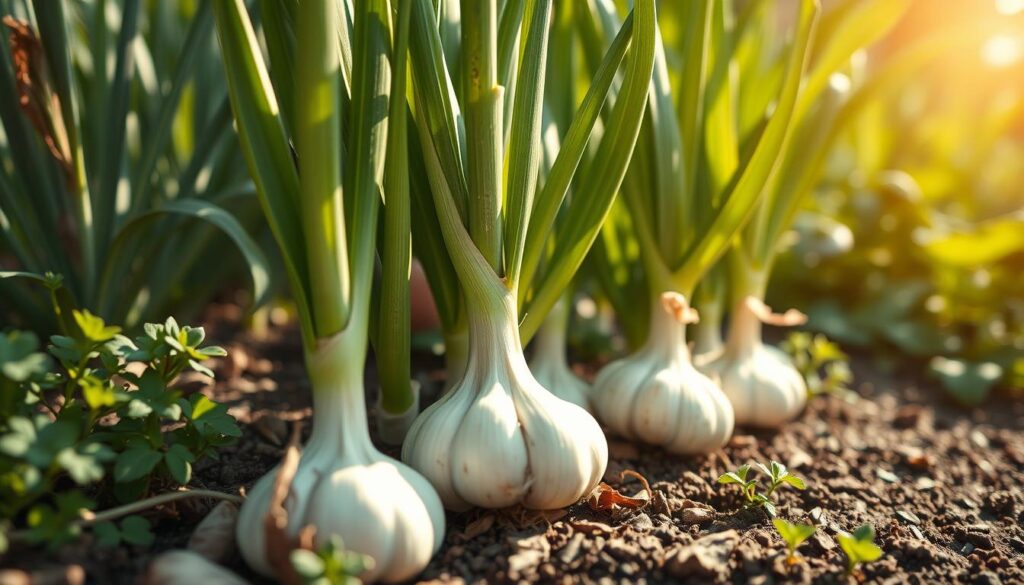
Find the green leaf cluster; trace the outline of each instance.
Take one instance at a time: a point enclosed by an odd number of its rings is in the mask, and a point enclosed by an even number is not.
[[[334,536],[317,551],[298,549],[292,551],[290,557],[292,566],[305,585],[356,585],[363,582],[358,578],[367,570],[373,568],[375,560],[366,555],[346,550],[340,537]]]
[[[269,293],[271,267],[253,235],[262,229],[254,189],[237,154],[238,140],[232,128],[227,93],[212,37],[212,2],[79,2],[34,0],[0,3],[4,40],[0,47],[0,255],[17,271],[0,275],[0,320],[43,334],[58,330],[60,323],[33,290],[34,278],[3,278],[55,272],[64,275],[63,295],[101,316],[131,328],[172,311],[181,315],[198,309],[229,279],[249,274],[256,304]],[[217,258],[218,270],[209,270],[212,250],[234,246],[241,254]],[[25,72],[18,63],[30,63]]]
[[[809,398],[829,394],[835,395],[850,401],[856,400],[857,396],[849,387],[853,377],[849,367],[848,357],[837,344],[831,341],[823,334],[815,334],[804,331],[791,332],[779,348],[788,354],[805,381]]]
[[[726,472],[719,477],[717,483],[724,485],[734,484],[739,486],[746,501],[748,507],[763,507],[768,514],[774,518],[777,514],[776,505],[772,497],[777,488],[783,485],[788,485],[796,489],[802,490],[806,489],[806,484],[803,479],[789,472],[783,464],[772,460],[768,466],[758,462],[754,462],[756,467],[769,481],[768,489],[764,492],[760,491],[759,477],[751,476],[752,466],[748,464],[741,465],[735,472]]]
[[[219,346],[204,346],[204,329],[179,325],[172,317],[159,324],[145,324],[144,333],[132,339],[120,334],[121,329],[86,311],[72,310],[71,317],[76,326],[68,335],[53,335],[44,353],[35,334],[16,331],[0,333],[0,520],[8,527],[25,525],[28,540],[57,546],[75,536],[80,529],[73,522],[98,499],[134,500],[145,495],[155,481],[185,485],[190,482],[193,464],[204,457],[216,458],[218,448],[234,441],[242,433],[225,405],[217,404],[199,392],[186,397],[176,385],[180,375],[189,370],[212,378],[213,372],[201,362],[226,354]],[[141,519],[127,519],[119,526],[96,527],[102,542],[125,542],[144,545],[152,540]]]

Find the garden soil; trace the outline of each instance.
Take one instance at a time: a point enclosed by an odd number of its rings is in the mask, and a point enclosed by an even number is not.
[[[551,583],[946,583],[1024,583],[1024,400],[999,397],[982,407],[966,410],[947,402],[934,382],[898,372],[881,374],[866,357],[852,361],[861,399],[853,403],[832,396],[813,400],[801,417],[779,433],[740,428],[725,449],[704,457],[676,457],[646,446],[611,437],[607,484],[625,494],[649,499],[643,507],[594,510],[585,503],[544,514],[522,510],[478,511],[448,515],[447,535],[440,551],[418,579],[434,583],[534,582]],[[291,328],[273,328],[259,340],[237,329],[237,309],[222,305],[211,319],[213,337],[226,345],[231,355],[214,367],[219,379],[213,386],[196,379],[185,386],[227,403],[244,428],[244,438],[222,451],[221,460],[197,463],[192,486],[240,494],[281,458],[291,423],[303,420],[307,435],[311,410],[297,333]],[[158,538],[153,547],[104,549],[92,545],[90,534],[56,552],[15,548],[0,561],[0,567],[63,572],[69,564],[83,567],[89,583],[142,583],[148,563],[164,550],[186,547],[192,531],[216,501],[190,500],[147,512]],[[808,483],[806,491],[780,487],[778,515],[791,521],[816,524],[816,533],[799,548],[799,563],[787,564],[783,544],[762,509],[746,509],[737,486],[716,484],[716,477],[747,462],[781,461]],[[836,537],[840,531],[852,531],[863,523],[872,523],[885,556],[849,576]],[[435,398],[444,380],[440,360],[419,356],[415,368],[426,389],[425,403]],[[263,582],[247,571],[236,553],[225,564],[255,583]],[[630,474],[633,470],[649,480],[651,494]]]

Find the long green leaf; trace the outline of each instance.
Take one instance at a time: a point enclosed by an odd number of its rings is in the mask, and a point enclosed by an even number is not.
[[[215,20],[228,82],[229,93],[244,153],[259,194],[262,207],[280,248],[300,315],[305,348],[313,347],[313,324],[308,292],[309,283],[307,257],[296,202],[299,190],[299,183],[275,97],[243,0],[222,0],[214,3]]]
[[[580,179],[579,191],[588,195],[574,199],[565,210],[565,221],[559,233],[548,271],[537,286],[535,297],[525,310],[520,329],[522,339],[525,344],[538,329],[547,313],[561,296],[592,245],[623,181],[639,132],[646,108],[647,94],[655,60],[656,18],[654,0],[636,1],[634,8],[634,28],[626,75],[588,174]]]
[[[104,273],[101,290],[101,298],[111,298],[111,287],[119,285],[111,277],[114,272],[113,268],[118,259],[132,255],[131,245],[139,235],[155,221],[166,214],[177,214],[202,220],[220,229],[230,238],[244,257],[248,266],[253,286],[253,294],[256,306],[264,301],[269,290],[270,278],[270,270],[266,259],[258,245],[251,238],[235,217],[211,202],[194,199],[170,201],[157,208],[139,215],[124,225],[112,240],[110,254]],[[213,257],[209,261],[217,261]],[[207,254],[213,253],[208,249]]]
[[[529,5],[526,38],[517,84],[510,135],[510,142],[505,164],[506,187],[505,192],[505,275],[508,286],[513,290],[517,290],[522,264],[522,257],[531,215],[542,155],[540,138],[547,60],[547,47],[551,16],[551,0],[530,0]]]
[[[698,281],[729,247],[737,233],[751,216],[766,184],[777,169],[792,128],[792,119],[819,9],[815,0],[802,0],[796,34],[790,52],[786,74],[778,105],[748,162],[743,168],[714,218],[698,237],[686,255],[684,264],[675,278],[682,294],[691,295]]]

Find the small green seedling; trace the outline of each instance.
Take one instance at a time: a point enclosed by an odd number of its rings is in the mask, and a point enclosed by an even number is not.
[[[840,532],[838,536],[838,543],[848,558],[847,574],[852,574],[860,564],[872,562],[880,558],[883,553],[882,549],[874,543],[875,533],[873,526],[869,524],[863,524],[852,533]]]
[[[805,482],[799,477],[791,474],[784,465],[775,461],[771,461],[769,466],[759,463],[755,463],[759,470],[769,478],[771,483],[768,490],[764,493],[759,492],[757,478],[748,479],[751,468],[749,464],[743,465],[734,472],[727,472],[718,478],[718,484],[736,484],[740,486],[748,507],[763,506],[770,516],[776,517],[776,506],[771,497],[779,486],[786,484],[801,490],[806,488]]]
[[[799,560],[796,550],[801,544],[815,532],[815,526],[810,524],[794,524],[780,518],[775,518],[771,521],[779,534],[785,542],[787,547],[787,553],[786,562],[790,565],[796,564]]]
[[[290,557],[292,566],[305,585],[357,585],[363,583],[359,577],[374,566],[374,559],[366,555],[346,550],[340,537],[334,536],[329,542],[317,551],[298,549],[292,551]]]

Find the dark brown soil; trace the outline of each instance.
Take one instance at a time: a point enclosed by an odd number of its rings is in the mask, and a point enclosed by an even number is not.
[[[725,450],[705,457],[681,458],[612,438],[606,481],[630,496],[643,490],[636,480],[619,481],[621,470],[636,470],[649,480],[655,496],[644,509],[597,512],[582,504],[544,515],[517,510],[481,511],[449,516],[444,546],[420,578],[428,582],[697,582],[742,583],[804,582],[1024,583],[1024,402],[1000,399],[970,412],[948,404],[933,385],[899,375],[880,375],[865,358],[854,360],[861,400],[853,404],[831,397],[814,400],[800,418],[778,434],[740,429]],[[197,465],[192,486],[237,493],[279,461],[289,421],[309,419],[310,407],[297,337],[292,329],[272,330],[267,339],[255,339],[222,322],[214,336],[225,341],[231,356],[217,367],[219,383],[205,390],[229,405],[246,430],[242,441],[222,451],[222,460]],[[195,501],[149,512],[159,539],[150,550],[129,549],[103,550],[91,545],[90,535],[56,553],[16,548],[0,560],[0,567],[33,571],[79,563],[94,583],[134,583],[159,551],[184,547],[192,530],[215,502]],[[818,530],[800,549],[802,561],[790,567],[784,561],[784,545],[762,510],[744,509],[736,486],[717,486],[715,478],[745,462],[779,460],[808,482],[807,491],[779,488],[779,515],[791,521],[813,522]],[[851,531],[864,522],[874,524],[884,556],[853,577],[845,576],[845,559],[834,538],[839,530]],[[439,385],[439,361],[428,356],[416,358],[420,378],[435,394]],[[236,557],[230,566],[256,582]]]

